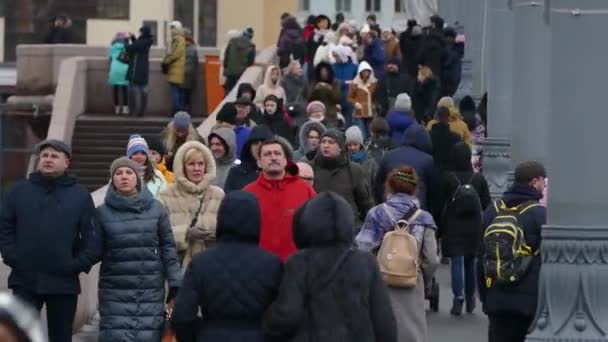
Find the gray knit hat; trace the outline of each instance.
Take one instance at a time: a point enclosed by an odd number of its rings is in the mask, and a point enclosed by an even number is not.
[[[344,134],[340,131],[336,129],[328,129],[321,137],[321,139],[328,137],[334,140],[342,150],[344,150],[346,145],[345,138]]]
[[[110,177],[112,178],[114,174],[119,168],[123,167],[127,167],[133,170],[134,172],[137,176],[137,186],[138,190],[141,190],[141,180],[139,176],[139,172],[140,166],[134,161],[126,157],[121,157],[119,158],[114,160],[111,165],[110,170]]]
[[[364,145],[364,140],[363,135],[361,129],[357,126],[351,126],[346,130],[345,135],[345,143],[347,144],[352,143],[356,143],[362,146]]]
[[[190,127],[191,123],[191,116],[186,112],[182,111],[175,113],[173,120],[174,127],[177,129],[187,129]]]

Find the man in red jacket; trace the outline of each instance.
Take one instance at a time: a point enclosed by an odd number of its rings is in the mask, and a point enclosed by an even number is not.
[[[279,256],[284,261],[297,250],[293,240],[292,229],[292,222],[295,211],[309,199],[316,195],[314,189],[307,183],[298,177],[297,172],[294,176],[286,170],[291,153],[289,147],[281,139],[272,139],[262,143],[260,147],[258,163],[262,171],[256,181],[247,186],[243,189],[252,193],[258,198],[261,212],[261,222],[260,247]]]

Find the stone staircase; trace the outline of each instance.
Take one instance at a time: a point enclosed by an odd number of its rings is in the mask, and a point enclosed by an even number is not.
[[[86,188],[92,192],[109,182],[109,168],[112,161],[117,158],[125,155],[128,138],[131,134],[139,134],[145,137],[158,137],[172,119],[167,117],[151,117],[145,118],[101,115],[96,114],[92,115],[82,115],[77,119],[72,140],[73,153],[71,167],[71,171]],[[195,126],[201,123],[202,119],[192,119]]]

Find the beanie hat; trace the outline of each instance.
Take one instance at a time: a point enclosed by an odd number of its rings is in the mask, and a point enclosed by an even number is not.
[[[110,170],[110,177],[112,178],[114,174],[118,169],[122,167],[126,167],[132,169],[137,176],[137,188],[139,192],[142,188],[141,183],[141,179],[139,175],[140,166],[134,161],[126,157],[121,157],[114,160],[111,165]]]
[[[179,129],[187,129],[190,127],[191,123],[191,117],[187,112],[183,111],[179,111],[174,115],[173,122],[174,128]]]
[[[342,150],[344,150],[345,144],[345,138],[344,134],[340,131],[336,129],[328,129],[322,134],[321,139],[325,138],[326,137],[333,139],[338,145]]]
[[[149,151],[155,151],[162,156],[165,155],[165,148],[160,138],[156,137],[144,137],[144,138],[148,144],[148,147]]]
[[[455,103],[452,97],[446,96],[444,97],[442,97],[438,102],[437,106],[438,108],[443,107],[451,108],[455,107]]]
[[[129,137],[129,141],[127,147],[127,157],[130,158],[136,153],[138,152],[142,152],[146,154],[147,156],[149,153],[149,148],[147,143],[145,139],[139,135],[138,134],[134,134]]]
[[[357,126],[352,126],[346,130],[345,135],[345,143],[347,144],[352,143],[356,143],[360,145],[364,145],[364,141],[361,129]]]
[[[174,21],[170,23],[170,27],[172,28],[181,29],[183,28],[182,23],[179,21]]]
[[[307,115],[309,115],[314,112],[317,112],[322,111],[324,114],[326,111],[326,107],[323,102],[317,101],[312,101],[307,105],[306,110]]]
[[[406,93],[400,93],[396,98],[394,106],[394,110],[397,111],[402,111],[409,112],[411,109],[412,104],[410,96]]]
[[[254,35],[254,31],[253,28],[249,27],[244,30],[243,35],[244,36],[250,39],[252,39]]]
[[[236,109],[235,104],[230,102],[226,102],[222,107],[218,113],[215,120],[231,124],[232,125],[236,125],[237,117],[237,113]]]

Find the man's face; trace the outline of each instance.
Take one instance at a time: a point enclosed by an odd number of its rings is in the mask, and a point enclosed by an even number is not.
[[[321,139],[320,150],[321,148],[321,153],[324,157],[328,158],[332,158],[336,157],[340,155],[341,150],[339,146],[334,139],[333,139],[329,137],[325,137]]]
[[[181,139],[185,139],[188,135],[188,129],[181,129],[183,128],[178,129],[176,127],[175,131],[175,134],[177,138]]]
[[[222,141],[219,137],[215,136],[213,136],[210,140],[210,149],[215,159],[218,160],[222,159],[226,154],[226,149]]]
[[[43,149],[40,153],[39,158],[38,168],[41,174],[47,177],[57,177],[63,175],[66,171],[69,165],[70,161],[65,153],[48,146]]]
[[[387,67],[387,71],[394,74],[399,73],[399,66],[395,64],[388,64]]]
[[[264,103],[264,105],[265,109],[268,114],[275,114],[277,110],[277,103],[273,101],[268,101]]]
[[[251,110],[251,106],[249,105],[242,104],[238,104],[235,106],[237,113],[237,119],[246,120]]]
[[[307,141],[309,146],[311,150],[313,150],[317,149],[320,144],[320,133],[314,130],[310,130],[307,136]]]
[[[352,143],[352,142],[347,144],[347,148],[349,152],[354,153],[359,152],[361,149],[361,145],[358,143]]]
[[[284,174],[287,163],[287,159],[284,153],[283,149],[280,144],[269,144],[261,147],[260,152],[259,165],[265,174],[272,177],[276,177],[280,176]]]
[[[314,185],[314,172],[310,165],[307,164],[302,162],[298,162],[297,164],[299,171],[299,177],[306,182],[312,186]]]
[[[535,188],[538,192],[543,193],[545,189],[546,185],[546,179],[543,177],[537,177],[531,181],[530,185]]]

